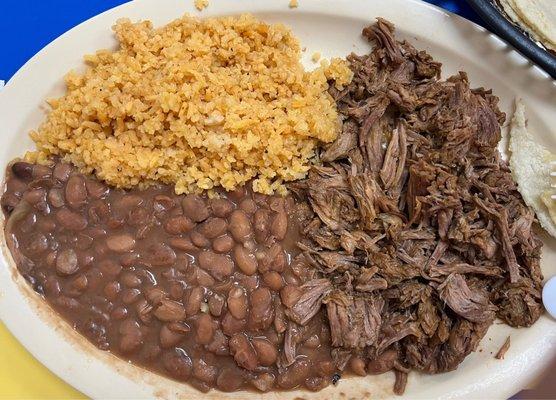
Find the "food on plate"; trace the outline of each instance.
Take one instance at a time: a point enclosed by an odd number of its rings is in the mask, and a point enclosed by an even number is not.
[[[505,354],[506,354],[510,347],[510,336],[508,336],[503,344],[495,356],[496,359],[504,359]]]
[[[18,161],[9,167],[4,198],[15,199],[7,211],[6,238],[19,270],[32,286],[74,327],[98,347],[178,380],[188,382],[203,392],[215,387],[226,392],[249,388],[264,391],[303,387],[316,390],[328,385],[335,370],[329,349],[327,324],[323,312],[306,326],[299,327],[285,315],[286,306],[298,300],[303,283],[311,272],[296,259],[297,221],[290,217],[293,205],[291,198],[258,194],[244,188],[212,198],[193,194],[177,196],[170,185],[152,186],[145,190],[133,189],[127,191],[111,188],[94,178],[82,175],[69,164],[58,161],[50,167]]]
[[[556,51],[556,2],[553,0],[498,0],[504,11],[513,22],[517,24],[530,35],[534,39],[542,44],[549,50]]]
[[[122,19],[113,27],[121,47],[114,52],[104,50],[86,57],[89,67],[84,74],[70,73],[66,78],[67,92],[63,97],[49,101],[52,108],[43,124],[31,135],[39,150],[27,156],[30,161],[45,162],[49,156],[58,155],[78,166],[83,173],[91,173],[110,184],[120,188],[145,187],[157,181],[175,185],[176,193],[192,193],[221,186],[227,190],[232,190],[252,179],[255,191],[263,193],[284,192],[283,182],[301,178],[306,174],[316,146],[321,142],[330,142],[337,137],[339,122],[334,102],[327,92],[327,79],[335,79],[338,86],[349,82],[351,75],[344,61],[334,59],[325,67],[306,73],[300,62],[300,47],[297,38],[283,25],[269,25],[248,15],[237,17],[198,19],[186,16],[155,30],[149,21],[134,23]]]
[[[202,20],[185,17],[156,30],[147,22],[120,21],[115,28],[122,47],[116,52],[103,51],[87,58],[91,66],[83,75],[69,75],[67,95],[54,101],[46,120],[33,135],[39,149],[8,165],[1,205],[6,219],[5,238],[19,272],[62,317],[100,349],[206,392],[214,388],[228,392],[240,390],[276,391],[300,388],[318,391],[348,376],[374,375],[394,371],[394,393],[403,394],[411,369],[433,374],[453,370],[475,349],[496,317],[514,327],[530,327],[542,314],[540,257],[542,244],[531,228],[536,214],[526,206],[497,147],[505,115],[497,107],[498,98],[484,88],[472,89],[464,72],[442,81],[440,63],[405,42],[396,41],[393,24],[381,18],[362,33],[375,46],[370,54],[325,62],[314,72],[305,72],[299,62],[299,43],[287,28],[245,16]]]
[[[376,44],[370,55],[347,57],[355,77],[343,91],[330,90],[344,119],[342,134],[320,155],[323,165],[313,167],[307,179],[289,185],[297,199],[305,203],[301,219],[301,248],[307,263],[319,271],[316,278],[328,294],[317,297],[316,290],[307,285],[300,298],[313,297],[313,302],[295,303],[290,312],[300,325],[311,321],[309,316],[322,306],[326,309],[333,349],[338,366],[355,355],[372,360],[390,353],[399,375],[413,369],[432,374],[454,370],[479,343],[496,316],[512,327],[528,327],[542,314],[540,258],[542,243],[533,230],[534,212],[526,206],[497,148],[505,116],[497,107],[498,98],[483,88],[471,89],[464,72],[444,80],[440,79],[440,64],[423,51],[418,51],[406,42],[396,42],[390,22],[379,19],[376,25],[365,29],[362,34]]]
[[[556,237],[556,201],[552,197],[556,192],[552,186],[553,181],[550,173],[556,170],[553,164],[556,160],[556,156],[540,144],[535,142],[526,124],[525,108],[522,99],[517,99],[515,111],[511,122],[509,147],[511,154],[509,161],[513,177],[516,182],[526,204],[534,210],[541,225],[551,236]]]
[[[207,0],[194,0],[194,4],[197,10],[200,11],[201,11],[207,7],[208,7],[209,3],[209,1]]]

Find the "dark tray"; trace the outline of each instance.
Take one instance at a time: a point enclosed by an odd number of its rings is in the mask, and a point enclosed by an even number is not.
[[[466,0],[483,19],[490,28],[501,37],[511,44],[521,53],[544,70],[556,80],[556,56],[543,48],[536,43],[526,34],[509,20],[505,16],[494,3],[495,0]]]

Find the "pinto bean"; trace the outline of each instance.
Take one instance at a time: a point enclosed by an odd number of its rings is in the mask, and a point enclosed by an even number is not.
[[[329,378],[336,370],[336,368],[332,360],[322,360],[317,363],[316,366],[315,370],[319,377]]]
[[[185,215],[193,221],[197,222],[201,222],[208,218],[210,214],[209,210],[205,202],[200,196],[194,194],[186,195],[182,201],[182,207]]]
[[[103,292],[108,300],[113,301],[116,299],[121,290],[121,286],[119,282],[115,281],[114,281],[107,283],[104,287],[104,288]]]
[[[55,217],[58,223],[68,230],[79,231],[84,229],[87,227],[88,221],[83,215],[65,208],[61,208],[56,212]]]
[[[287,260],[285,254],[281,245],[275,242],[268,250],[262,252],[258,252],[256,256],[259,261],[258,264],[258,269],[260,273],[265,273],[271,270],[278,272],[283,272],[287,264]]]
[[[251,292],[258,287],[259,287],[259,275],[255,274],[256,275],[246,275],[240,272],[236,272],[234,275],[235,280],[248,292]]]
[[[241,333],[239,333],[232,336],[229,341],[230,352],[234,357],[234,359],[239,366],[248,370],[252,371],[258,366],[258,362],[257,355],[253,347],[246,336]]]
[[[13,164],[12,163],[11,169],[14,175],[20,179],[25,180],[23,181],[31,180],[33,177],[33,164],[31,164],[26,162],[20,161]]]
[[[140,354],[141,359],[147,361],[147,362],[151,362],[155,360],[159,361],[159,357],[162,352],[162,350],[160,346],[156,343],[152,342],[148,342],[142,346]]]
[[[170,348],[176,346],[184,337],[184,335],[178,332],[176,332],[168,328],[166,324],[161,327],[159,335],[159,339],[161,347],[167,349],[165,348]]]
[[[137,321],[130,319],[122,321],[120,325],[119,332],[121,336],[120,341],[120,351],[127,353],[134,351],[143,343],[143,336],[139,325]]]
[[[80,304],[77,300],[70,297],[65,296],[61,295],[63,296],[59,296],[56,300],[56,304],[60,306],[69,310],[74,310],[74,311],[80,308]]]
[[[97,224],[107,221],[110,215],[110,210],[108,204],[100,200],[97,200],[92,202],[89,208],[88,213],[89,218],[92,224]]]
[[[144,299],[141,299],[136,303],[135,308],[137,315],[141,321],[142,322],[147,325],[151,324],[152,318],[152,311],[154,307],[150,304],[149,304],[147,300],[143,298]]]
[[[133,207],[128,213],[128,217],[127,222],[130,226],[138,227],[140,229],[144,230],[151,226],[151,224],[153,217],[149,210],[145,207],[141,206]]]
[[[280,292],[280,296],[283,304],[288,308],[293,307],[297,302],[301,296],[302,293],[298,287],[291,285],[286,285]]]
[[[366,376],[367,374],[366,370],[365,369],[365,364],[364,360],[359,357],[355,356],[352,356],[349,362],[349,367],[351,371],[357,375],[362,376]]]
[[[173,331],[181,334],[184,335],[189,332],[191,330],[189,325],[184,322],[171,322],[167,324],[168,328]]]
[[[171,197],[161,194],[154,196],[153,207],[153,209],[157,215],[162,215],[173,208],[176,204],[174,200]]]
[[[254,255],[249,253],[244,247],[240,245],[236,245],[233,250],[233,257],[236,265],[244,274],[249,275],[253,275],[257,270],[257,261]]]
[[[271,232],[274,237],[278,240],[283,240],[287,234],[288,220],[286,210],[282,209],[276,213],[272,221],[271,226]]]
[[[40,203],[44,203],[46,199],[46,191],[43,189],[31,189],[24,193],[22,199],[31,205],[36,205]]]
[[[215,216],[222,218],[226,217],[232,212],[234,208],[234,204],[230,201],[226,199],[222,198],[216,198],[210,200],[210,206]]]
[[[256,377],[251,380],[251,384],[256,388],[262,392],[267,392],[272,388],[275,381],[275,377],[273,374],[264,372],[259,374]]]
[[[57,278],[56,278],[52,276],[46,279],[44,286],[45,292],[47,296],[56,297],[60,295],[61,289],[60,284]]]
[[[111,259],[106,259],[101,261],[100,261],[98,265],[100,271],[105,275],[111,276],[115,276],[119,274],[122,270],[122,266],[118,263],[115,261]]]
[[[237,368],[231,368],[227,367],[223,368],[218,376],[216,383],[218,389],[224,392],[233,392],[239,389],[243,384],[245,380]]]
[[[209,239],[213,239],[224,234],[227,229],[227,224],[226,220],[216,217],[206,219],[197,229],[199,233],[200,233]]]
[[[286,317],[283,306],[280,302],[280,301],[276,296],[275,301],[275,317],[273,322],[274,328],[277,333],[282,333],[286,331],[287,327],[286,321]]]
[[[216,282],[214,278],[209,274],[207,272],[200,268],[196,268],[195,271],[196,279],[198,284],[205,287],[212,287],[215,283]]]
[[[131,289],[126,289],[122,291],[122,302],[125,304],[129,305],[135,303],[139,298],[141,294],[140,290],[136,288],[129,288]]]
[[[241,201],[247,194],[246,188],[245,185],[244,186],[236,187],[237,188],[230,192],[228,192],[228,196],[232,201],[237,202]]]
[[[51,188],[48,193],[47,198],[50,205],[56,208],[62,207],[65,203],[65,202],[62,190],[58,188]]]
[[[282,288],[283,284],[283,282],[280,274],[274,271],[270,271],[263,274],[263,281],[270,289],[274,291],[278,291]]]
[[[76,252],[72,249],[67,249],[60,252],[57,257],[56,262],[56,271],[61,275],[70,275],[76,273],[79,269],[78,261]]]
[[[217,329],[214,334],[212,342],[208,345],[206,347],[207,350],[212,353],[223,356],[225,355],[229,355],[229,351],[228,340],[222,331]]]
[[[66,163],[57,163],[53,170],[53,172],[52,177],[61,182],[66,182],[68,179],[73,169],[71,165]]]
[[[192,369],[192,362],[190,357],[183,349],[179,348],[175,348],[164,353],[162,357],[162,363],[164,367],[169,374],[175,378],[181,380],[186,380],[190,377]]]
[[[179,281],[172,281],[170,284],[169,291],[169,295],[173,300],[177,300],[182,299],[185,291],[185,285],[183,282]]]
[[[209,248],[211,244],[211,242],[203,235],[199,232],[195,231],[190,234],[190,236],[191,240],[194,245],[200,248]]]
[[[276,382],[279,387],[283,389],[292,389],[302,384],[309,375],[311,371],[311,364],[309,360],[304,359],[300,359],[286,369],[286,371],[279,375]]]
[[[135,247],[135,239],[131,235],[126,233],[127,234],[120,234],[112,235],[106,238],[106,246],[112,251],[122,253],[127,252],[131,250]]]
[[[185,305],[185,310],[187,315],[190,316],[196,315],[200,310],[200,306],[204,299],[205,292],[204,288],[197,286],[190,289]]]
[[[220,253],[227,253],[232,250],[234,243],[233,238],[227,235],[223,235],[215,239],[212,243],[212,247],[215,252]]]
[[[163,299],[167,297],[167,293],[161,289],[156,287],[154,288],[147,289],[146,293],[146,297],[147,299],[151,304],[156,305],[160,304],[162,300]]]
[[[70,288],[71,295],[74,297],[80,296],[87,288],[88,286],[88,280],[86,275],[82,274],[80,274],[75,278],[71,281]]]
[[[261,208],[256,211],[254,215],[253,222],[253,226],[255,234],[255,237],[258,243],[264,243],[268,237],[270,232],[270,211]]]
[[[203,359],[199,358],[193,360],[193,376],[203,382],[213,384],[218,376],[218,368],[215,366],[207,364]]]
[[[215,329],[214,328],[214,324],[212,318],[207,314],[202,313],[198,318],[196,322],[196,339],[197,343],[204,345],[208,345],[212,341]]]
[[[174,216],[169,218],[166,222],[164,226],[166,231],[170,234],[175,235],[188,232],[195,227],[195,223],[187,217],[183,215]]]
[[[291,271],[287,270],[282,273],[282,277],[285,283],[289,285],[299,286],[300,284],[300,279]]]
[[[7,215],[11,214],[12,212],[20,202],[20,198],[13,193],[11,192],[5,192],[1,197],[1,202],[2,208]]]
[[[204,251],[199,254],[198,259],[200,266],[209,273],[217,280],[221,281],[228,277],[232,274],[234,265],[231,259],[225,255],[217,254],[211,251]]]
[[[231,213],[230,218],[229,229],[234,239],[239,242],[245,242],[248,238],[252,231],[250,222],[248,217],[246,213],[242,210],[235,210]]]
[[[169,266],[175,263],[176,258],[176,254],[169,246],[164,243],[158,243],[148,246],[144,255],[144,257],[147,262],[153,266],[160,267]]]
[[[141,286],[142,282],[140,278],[135,274],[131,272],[126,272],[122,274],[121,278],[121,282],[127,287],[133,288]]]
[[[76,238],[75,246],[80,250],[84,250],[88,249],[92,246],[93,242],[94,239],[90,236],[87,235],[83,233],[79,233]]]
[[[28,189],[28,185],[26,183],[14,176],[6,180],[5,185],[6,183],[6,188],[5,193],[9,193],[10,192],[15,195],[19,196]]]
[[[315,392],[319,391],[323,389],[329,385],[329,380],[321,377],[315,377],[309,376],[309,377],[305,379],[305,387],[310,390]]]
[[[221,315],[225,302],[223,297],[216,293],[214,293],[209,297],[208,302],[209,310],[212,315],[218,317]]]
[[[112,203],[113,207],[113,211],[117,214],[125,215],[129,213],[129,211],[142,204],[144,201],[142,197],[138,195],[132,194],[127,194],[117,199]]]
[[[87,198],[87,192],[83,176],[79,175],[72,175],[69,179],[66,185],[65,192],[65,196],[66,200],[70,207],[74,208],[78,208],[82,206],[86,202]]]
[[[252,340],[252,344],[256,351],[257,355],[260,365],[265,366],[269,366],[274,365],[276,361],[278,356],[277,350],[275,346],[267,340],[263,338],[255,338]]]
[[[239,332],[242,332],[246,324],[245,320],[241,320],[234,318],[229,312],[224,315],[224,317],[222,320],[222,328],[224,333],[229,336]]]
[[[120,256],[119,259],[120,264],[124,267],[128,268],[130,267],[138,262],[139,255],[136,253],[130,252],[132,253],[125,253]]]
[[[371,375],[376,375],[384,373],[389,371],[393,369],[396,361],[398,360],[398,355],[396,349],[388,349],[381,354],[375,359],[370,361],[367,365],[367,373]]]
[[[192,242],[190,238],[174,237],[176,238],[171,238],[169,241],[169,245],[175,249],[184,251],[189,252],[197,250],[197,248]]]
[[[250,301],[249,325],[252,330],[263,330],[268,328],[274,319],[274,310],[272,306],[272,296],[270,290],[264,287],[255,289],[251,292]]]
[[[110,312],[111,319],[118,320],[122,320],[126,318],[129,314],[128,310],[126,307],[122,306],[117,306],[117,307],[113,309],[111,313]]]
[[[268,254],[271,260],[270,265],[271,270],[279,272],[283,272],[287,263],[286,256],[281,245],[276,243],[269,250]]]
[[[45,180],[49,179],[52,175],[52,169],[47,166],[38,164],[34,164],[33,166],[32,175],[33,179],[37,180],[41,180],[41,179]]]
[[[247,296],[244,289],[238,286],[234,286],[228,294],[227,304],[229,312],[235,318],[239,320],[243,319],[247,316],[247,312],[248,306]]]
[[[48,241],[45,235],[39,232],[32,234],[28,242],[27,246],[27,250],[33,254],[40,254],[48,249]]]
[[[99,199],[104,198],[108,193],[108,187],[103,183],[95,179],[86,179],[85,181],[85,185],[88,193],[92,198]]]
[[[245,198],[247,199],[242,200],[239,205],[239,208],[246,212],[248,214],[253,214],[257,210],[257,206],[255,202],[251,199],[249,198]]]
[[[186,315],[186,311],[184,307],[181,303],[167,299],[161,299],[160,304],[155,311],[154,314],[159,320],[167,322],[178,321],[183,320]]]

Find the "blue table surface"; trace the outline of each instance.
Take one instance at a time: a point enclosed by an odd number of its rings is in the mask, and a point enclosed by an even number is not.
[[[127,2],[127,0],[1,0],[0,5],[0,14],[2,18],[0,25],[0,38],[2,38],[0,52],[0,80],[7,80],[29,59],[43,47],[68,30],[91,17],[116,6]],[[464,0],[427,0],[428,2],[459,14],[477,23],[482,23],[480,18]],[[387,0],[360,0],[364,1],[389,1]]]

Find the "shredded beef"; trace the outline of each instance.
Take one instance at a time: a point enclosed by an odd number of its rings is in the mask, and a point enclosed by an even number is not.
[[[300,215],[304,228],[299,245],[307,261],[316,270],[314,280],[304,285],[300,299],[286,313],[297,324],[305,326],[321,307],[327,314],[334,356],[341,368],[353,354],[366,359],[379,372],[396,369],[396,393],[403,393],[409,369],[433,373],[453,370],[474,350],[496,317],[514,327],[531,326],[542,313],[540,258],[542,244],[533,231],[534,213],[525,205],[497,148],[505,115],[497,107],[498,100],[488,89],[471,89],[466,74],[461,72],[444,80],[440,79],[440,65],[430,55],[394,38],[394,26],[381,18],[375,24],[364,29],[362,35],[375,45],[370,54],[361,56],[353,54],[347,57],[355,78],[343,91],[330,89],[343,119],[343,128],[337,140],[319,154],[324,165],[314,167],[305,180],[291,185],[291,189],[302,205]]]

